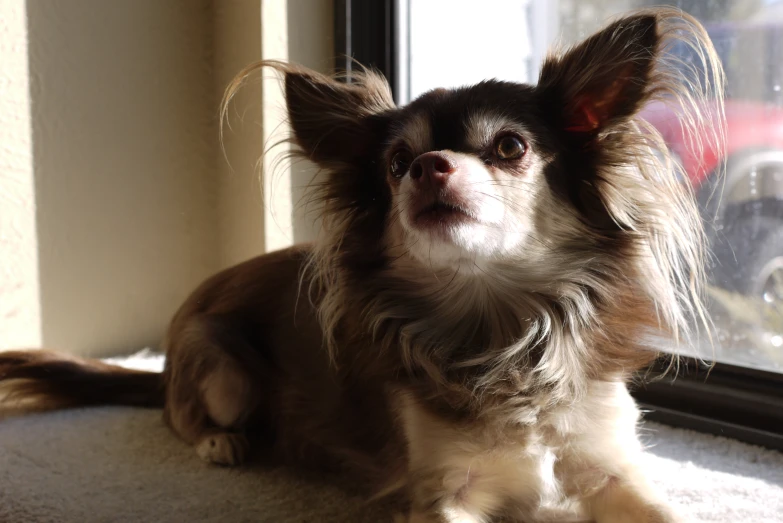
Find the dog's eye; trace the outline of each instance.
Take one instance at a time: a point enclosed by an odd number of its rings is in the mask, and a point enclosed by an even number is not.
[[[403,176],[407,171],[411,161],[410,154],[405,151],[399,151],[393,155],[390,165],[390,170],[392,175],[399,178]]]
[[[500,159],[507,160],[517,159],[523,156],[526,151],[526,146],[521,140],[514,136],[507,135],[499,139],[496,145],[496,154]]]

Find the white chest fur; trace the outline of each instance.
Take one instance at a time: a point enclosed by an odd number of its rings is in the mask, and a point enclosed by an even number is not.
[[[426,507],[441,505],[442,520],[468,523],[488,521],[492,516],[508,516],[542,521],[587,520],[579,500],[631,465],[641,450],[636,433],[637,410],[623,384],[602,382],[592,384],[584,401],[551,414],[528,426],[503,430],[484,423],[456,424],[440,418],[421,406],[410,394],[398,396],[401,421],[407,438],[409,457],[409,479],[415,506]]]

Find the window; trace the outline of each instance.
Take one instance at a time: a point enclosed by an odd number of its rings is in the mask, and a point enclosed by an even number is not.
[[[720,56],[728,79],[726,106],[728,142],[725,183],[721,191],[716,169],[687,169],[699,203],[714,257],[709,263],[708,305],[714,324],[713,342],[695,342],[685,366],[691,370],[673,382],[664,380],[637,391],[638,399],[655,407],[660,420],[740,437],[753,442],[781,447],[783,379],[783,0],[681,0],[668,3],[695,16],[704,24]],[[663,1],[649,0],[388,0],[375,4],[374,13],[363,12],[359,21],[358,9],[367,9],[359,0],[339,0],[336,21],[344,38],[336,50],[382,69],[391,80],[397,101],[404,104],[431,88],[465,85],[491,77],[534,84],[547,49],[554,43],[571,45],[598,29],[613,16],[636,8],[660,5]],[[709,374],[699,358],[718,361]],[[676,151],[685,145],[672,140],[669,145]],[[675,48],[683,60],[689,60],[684,50]],[[646,112],[654,125],[658,114]]]
[[[747,0],[695,0],[672,3],[698,17],[707,29],[719,53],[728,78],[727,102],[728,168],[722,194],[716,187],[718,170],[688,170],[701,205],[714,255],[710,268],[709,305],[715,328],[713,344],[704,337],[693,346],[696,355],[717,361],[783,372],[783,107],[783,2]],[[534,83],[547,46],[557,41],[570,45],[600,28],[610,17],[631,9],[660,4],[643,0],[496,0],[480,3],[445,0],[409,0],[407,98],[413,98],[434,87],[463,85],[491,77]],[[672,141],[669,146],[678,151],[685,145]],[[650,114],[651,122],[661,121],[660,115]],[[689,60],[685,50],[677,50],[685,61]]]

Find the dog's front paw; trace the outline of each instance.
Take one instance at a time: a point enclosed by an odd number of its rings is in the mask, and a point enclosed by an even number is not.
[[[640,480],[634,481],[622,480],[618,478],[610,478],[606,485],[598,492],[588,500],[589,513],[596,523],[684,523],[683,519],[678,515],[674,509],[666,505],[657,494],[646,482]]]
[[[221,465],[233,466],[241,464],[245,461],[249,450],[249,444],[247,439],[243,434],[224,432],[216,432],[203,437],[196,446],[196,452],[202,459],[208,462]]]

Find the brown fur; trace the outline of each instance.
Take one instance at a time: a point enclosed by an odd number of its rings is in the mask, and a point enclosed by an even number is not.
[[[47,353],[21,352],[0,354],[0,381],[13,397],[41,409],[93,403],[155,405],[164,390],[164,417],[172,429],[207,461],[235,465],[260,449],[290,465],[348,472],[377,495],[401,492],[409,504],[409,522],[553,521],[571,516],[601,521],[673,522],[678,518],[648,487],[638,465],[637,411],[623,383],[655,358],[654,340],[683,334],[700,310],[702,227],[689,191],[676,182],[674,163],[657,161],[649,147],[663,147],[659,136],[634,117],[645,102],[669,95],[693,111],[683,117],[687,125],[707,118],[697,101],[709,100],[720,109],[720,68],[698,22],[665,8],[623,18],[577,47],[547,59],[538,87],[490,81],[465,89],[432,91],[404,108],[395,108],[386,82],[370,70],[347,83],[287,64],[266,61],[246,69],[228,89],[226,104],[252,71],[269,66],[283,75],[294,143],[325,170],[325,182],[312,190],[323,219],[324,234],[313,246],[296,247],[259,257],[212,276],[191,295],[173,319],[164,343],[168,359],[162,377]],[[446,198],[477,216],[478,225],[449,228],[450,241],[416,231],[411,201]],[[434,150],[457,166],[443,189],[431,185],[424,197],[409,178],[390,175],[388,165],[400,150],[412,158]],[[706,90],[696,91],[670,70],[662,52],[684,26],[688,44],[700,47],[715,77]],[[497,134],[519,136],[525,143],[525,156],[513,161],[493,157]],[[502,210],[496,223],[484,218]]]
[[[163,384],[157,374],[123,368],[94,360],[85,360],[50,351],[37,350],[33,351],[7,351],[0,354],[0,416],[5,409],[19,407],[45,409],[104,404],[108,401],[141,407],[161,407],[163,403]]]

